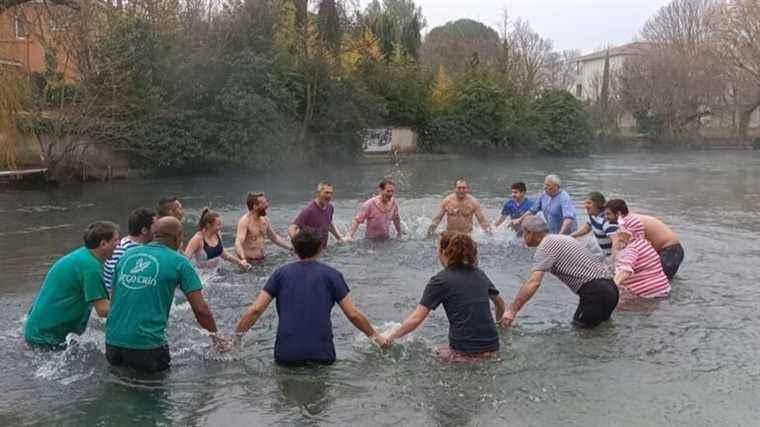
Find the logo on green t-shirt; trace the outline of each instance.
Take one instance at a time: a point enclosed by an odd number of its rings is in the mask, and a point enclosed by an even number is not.
[[[121,273],[118,277],[118,284],[132,290],[139,290],[148,287],[155,287],[157,284],[157,279],[159,272],[159,262],[154,256],[142,253],[127,256],[123,263]]]

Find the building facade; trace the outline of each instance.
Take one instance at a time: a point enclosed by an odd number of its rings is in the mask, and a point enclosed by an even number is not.
[[[57,56],[57,71],[63,75],[66,81],[75,81],[77,76],[76,68],[73,61],[65,50],[61,48],[61,43],[57,42],[65,29],[52,17],[50,12],[53,7],[39,2],[34,1],[0,12],[0,67],[10,67],[18,69],[28,74],[39,73],[44,73],[47,68],[45,57],[46,49],[55,49]]]

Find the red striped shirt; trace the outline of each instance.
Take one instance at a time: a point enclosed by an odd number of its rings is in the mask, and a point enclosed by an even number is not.
[[[619,253],[616,262],[616,271],[626,271],[632,274],[621,284],[637,296],[645,298],[668,297],[671,288],[670,283],[664,273],[659,255],[648,240],[642,238],[633,240]]]

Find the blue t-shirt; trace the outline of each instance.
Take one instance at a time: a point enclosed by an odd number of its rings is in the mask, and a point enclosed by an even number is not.
[[[512,219],[518,219],[523,215],[532,207],[533,201],[525,197],[522,204],[518,205],[514,199],[510,199],[505,203],[501,213],[502,216],[509,217]]]
[[[269,278],[263,290],[276,300],[276,306],[279,319],[274,354],[276,362],[282,364],[301,364],[311,362],[326,364],[333,363],[336,358],[332,332],[331,311],[335,303],[339,303],[350,292],[341,272],[317,261],[298,261],[279,268]]]
[[[547,223],[550,233],[557,234],[561,231],[562,224],[565,219],[571,219],[572,221],[570,232],[576,231],[577,227],[575,208],[569,194],[563,190],[553,197],[544,192],[540,196],[530,209],[531,213],[535,214],[541,211]]]

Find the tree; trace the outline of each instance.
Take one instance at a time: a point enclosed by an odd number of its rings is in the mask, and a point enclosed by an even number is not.
[[[382,4],[377,0],[373,0],[367,7],[361,19],[364,26],[371,28],[373,32],[379,39],[382,51],[386,58],[392,58],[395,54],[407,55],[416,60],[419,56],[419,52],[422,41],[421,32],[426,24],[421,8],[415,5],[413,0],[383,0]]]
[[[454,84],[448,75],[444,66],[439,66],[434,82],[434,86],[431,98],[431,111],[437,113],[449,111],[453,105],[456,97]]]
[[[498,47],[499,35],[495,30],[479,22],[468,19],[460,19],[432,29],[425,38],[422,48],[422,62],[434,69],[442,65],[455,75],[463,73],[469,69],[473,58],[477,58],[480,66],[487,67],[496,56]]]
[[[576,73],[577,59],[581,56],[579,50],[566,50],[561,52],[551,52],[546,56],[545,69],[545,86],[549,88],[569,90],[574,87],[576,80]]]
[[[552,41],[543,38],[530,27],[529,23],[518,19],[515,24],[510,36],[511,40],[510,44],[514,52],[514,56],[517,62],[515,83],[519,92],[523,94],[528,94],[533,92],[546,85],[547,79],[545,74],[547,58],[552,48]]]
[[[593,136],[589,118],[579,101],[566,90],[545,90],[534,100],[531,107],[537,119],[540,136],[538,147],[541,151],[556,153],[583,153],[589,150]]]
[[[3,69],[0,73],[0,167],[11,169],[16,169],[16,146],[18,135],[19,120],[23,102],[25,98],[25,80],[22,74],[13,70]]]
[[[716,7],[712,22],[718,41],[716,45],[717,53],[731,63],[735,69],[733,75],[730,95],[738,110],[738,120],[737,131],[740,136],[746,136],[751,116],[760,106],[760,3],[756,0],[731,0]]]
[[[620,75],[621,90],[627,108],[639,117],[655,117],[662,126],[661,132],[665,135],[676,135],[701,127],[702,118],[724,111],[728,69],[711,48],[715,38],[709,22],[715,4],[713,0],[675,0],[664,7],[645,24],[641,35],[651,46],[644,55],[633,57],[626,60]]]

